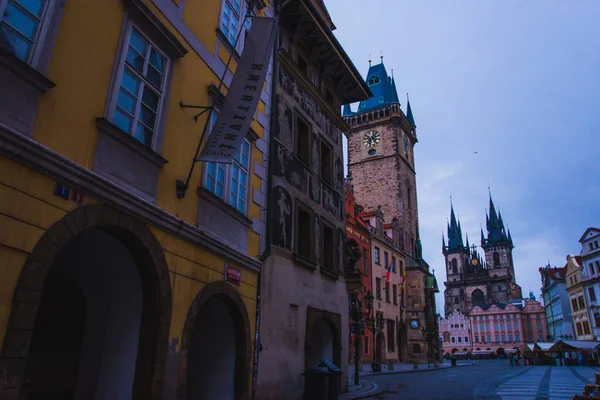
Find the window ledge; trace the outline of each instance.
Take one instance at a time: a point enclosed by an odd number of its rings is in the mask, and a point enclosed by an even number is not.
[[[197,195],[201,198],[209,202],[220,210],[232,217],[239,222],[249,228],[252,224],[252,221],[236,209],[214,194],[202,186],[197,187]]]
[[[321,266],[320,271],[322,274],[326,276],[335,280],[337,280],[338,279],[340,274],[330,270]]]
[[[314,262],[308,260],[302,256],[296,253],[293,253],[292,257],[293,261],[307,268],[312,270],[316,270],[318,265]]]
[[[159,168],[162,168],[168,161],[148,147],[143,144],[124,131],[119,128],[111,122],[102,117],[96,118],[98,129],[102,131],[125,146],[141,155],[153,164]]]
[[[29,65],[18,58],[0,46],[0,64],[4,66],[15,74],[35,87],[42,92],[45,92],[56,85],[42,74]]]
[[[221,30],[220,28],[216,28],[216,32],[217,36],[220,40],[221,43],[226,47],[230,54],[232,54],[235,61],[238,62],[240,58],[240,54],[238,52],[234,47],[229,41],[225,35]]]

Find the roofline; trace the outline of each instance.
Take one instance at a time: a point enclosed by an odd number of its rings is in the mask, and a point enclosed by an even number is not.
[[[318,16],[319,12],[315,9],[315,5],[309,0],[300,0],[304,6],[313,16],[319,28],[339,55],[346,68],[348,69],[365,96],[363,99],[358,99],[359,100],[368,99],[374,96],[354,64],[349,57],[333,33],[329,28],[324,29],[324,21]]]
[[[594,231],[600,233],[600,228],[588,227],[585,231],[584,233],[579,240],[580,244],[581,243],[584,241],[584,237],[586,236],[589,231]]]

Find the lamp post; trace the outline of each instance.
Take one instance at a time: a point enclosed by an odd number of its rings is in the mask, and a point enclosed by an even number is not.
[[[351,320],[350,324],[351,332],[354,336],[355,364],[355,371],[354,382],[357,386],[359,383],[359,365],[361,336],[364,332],[365,320],[368,323],[372,310],[373,302],[374,298],[369,291],[364,298],[366,305],[366,312],[363,312],[362,307],[362,302],[353,294],[349,296],[350,304],[350,310]]]
[[[429,325],[421,328],[423,338],[427,341],[427,350],[428,348],[427,355],[427,359],[428,367],[430,367],[431,359],[431,351],[432,351],[431,347],[432,347],[430,339],[435,335],[435,329],[433,326]]]
[[[384,319],[382,314],[377,314],[376,318],[369,316],[365,321],[367,325],[373,334],[373,358],[372,369],[374,373],[380,371],[379,362],[376,361],[377,348],[376,344],[377,342],[376,338],[377,334],[383,330],[384,326]]]

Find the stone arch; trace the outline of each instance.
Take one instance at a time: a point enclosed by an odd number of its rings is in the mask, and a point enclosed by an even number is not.
[[[250,362],[252,355],[250,324],[246,308],[242,298],[238,291],[229,283],[222,281],[208,283],[202,288],[193,301],[188,311],[183,331],[180,352],[178,383],[178,399],[185,400],[187,395],[186,387],[188,372],[188,359],[194,326],[198,315],[204,304],[210,299],[216,297],[224,301],[234,320],[235,329],[236,353],[234,379],[234,399],[248,399],[248,378],[250,374]]]
[[[81,233],[94,229],[102,231],[112,236],[126,246],[135,261],[143,288],[143,303],[144,311],[142,316],[133,388],[133,399],[160,399],[161,395],[171,318],[172,297],[168,267],[161,245],[148,227],[141,221],[123,211],[105,204],[92,204],[76,208],[49,227],[39,240],[30,254],[20,274],[13,298],[13,303],[0,358],[0,390],[12,390],[15,394],[14,399],[18,398],[29,355],[29,345],[32,337],[43,288],[49,269],[68,243]],[[149,264],[152,268],[143,268]]]
[[[309,354],[311,347],[310,338],[311,340],[311,335],[316,324],[321,320],[325,321],[331,330],[333,337],[333,363],[338,366],[341,366],[342,359],[341,354],[342,345],[341,338],[341,315],[323,310],[318,310],[308,306],[307,311],[307,320],[305,334],[305,366],[309,367]]]

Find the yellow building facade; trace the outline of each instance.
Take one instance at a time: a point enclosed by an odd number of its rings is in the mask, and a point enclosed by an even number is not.
[[[252,390],[257,297],[266,219],[266,169],[271,81],[265,82],[251,128],[232,164],[195,163],[186,194],[176,190],[176,180],[186,181],[209,112],[194,118],[203,109],[185,108],[179,105],[214,106],[214,119],[240,58],[245,34],[236,42],[236,32],[251,25],[245,0],[116,0],[94,1],[54,0],[0,0],[0,273],[0,398],[13,399],[62,394],[82,398],[128,399],[249,398]],[[268,2],[257,1],[253,15],[271,16]],[[221,76],[226,84],[219,91]]]
[[[567,284],[567,290],[569,297],[573,326],[577,340],[595,340],[591,328],[591,323],[589,317],[588,303],[586,298],[585,289],[582,283],[582,269],[579,258],[580,257],[567,255],[566,273],[565,277]]]

